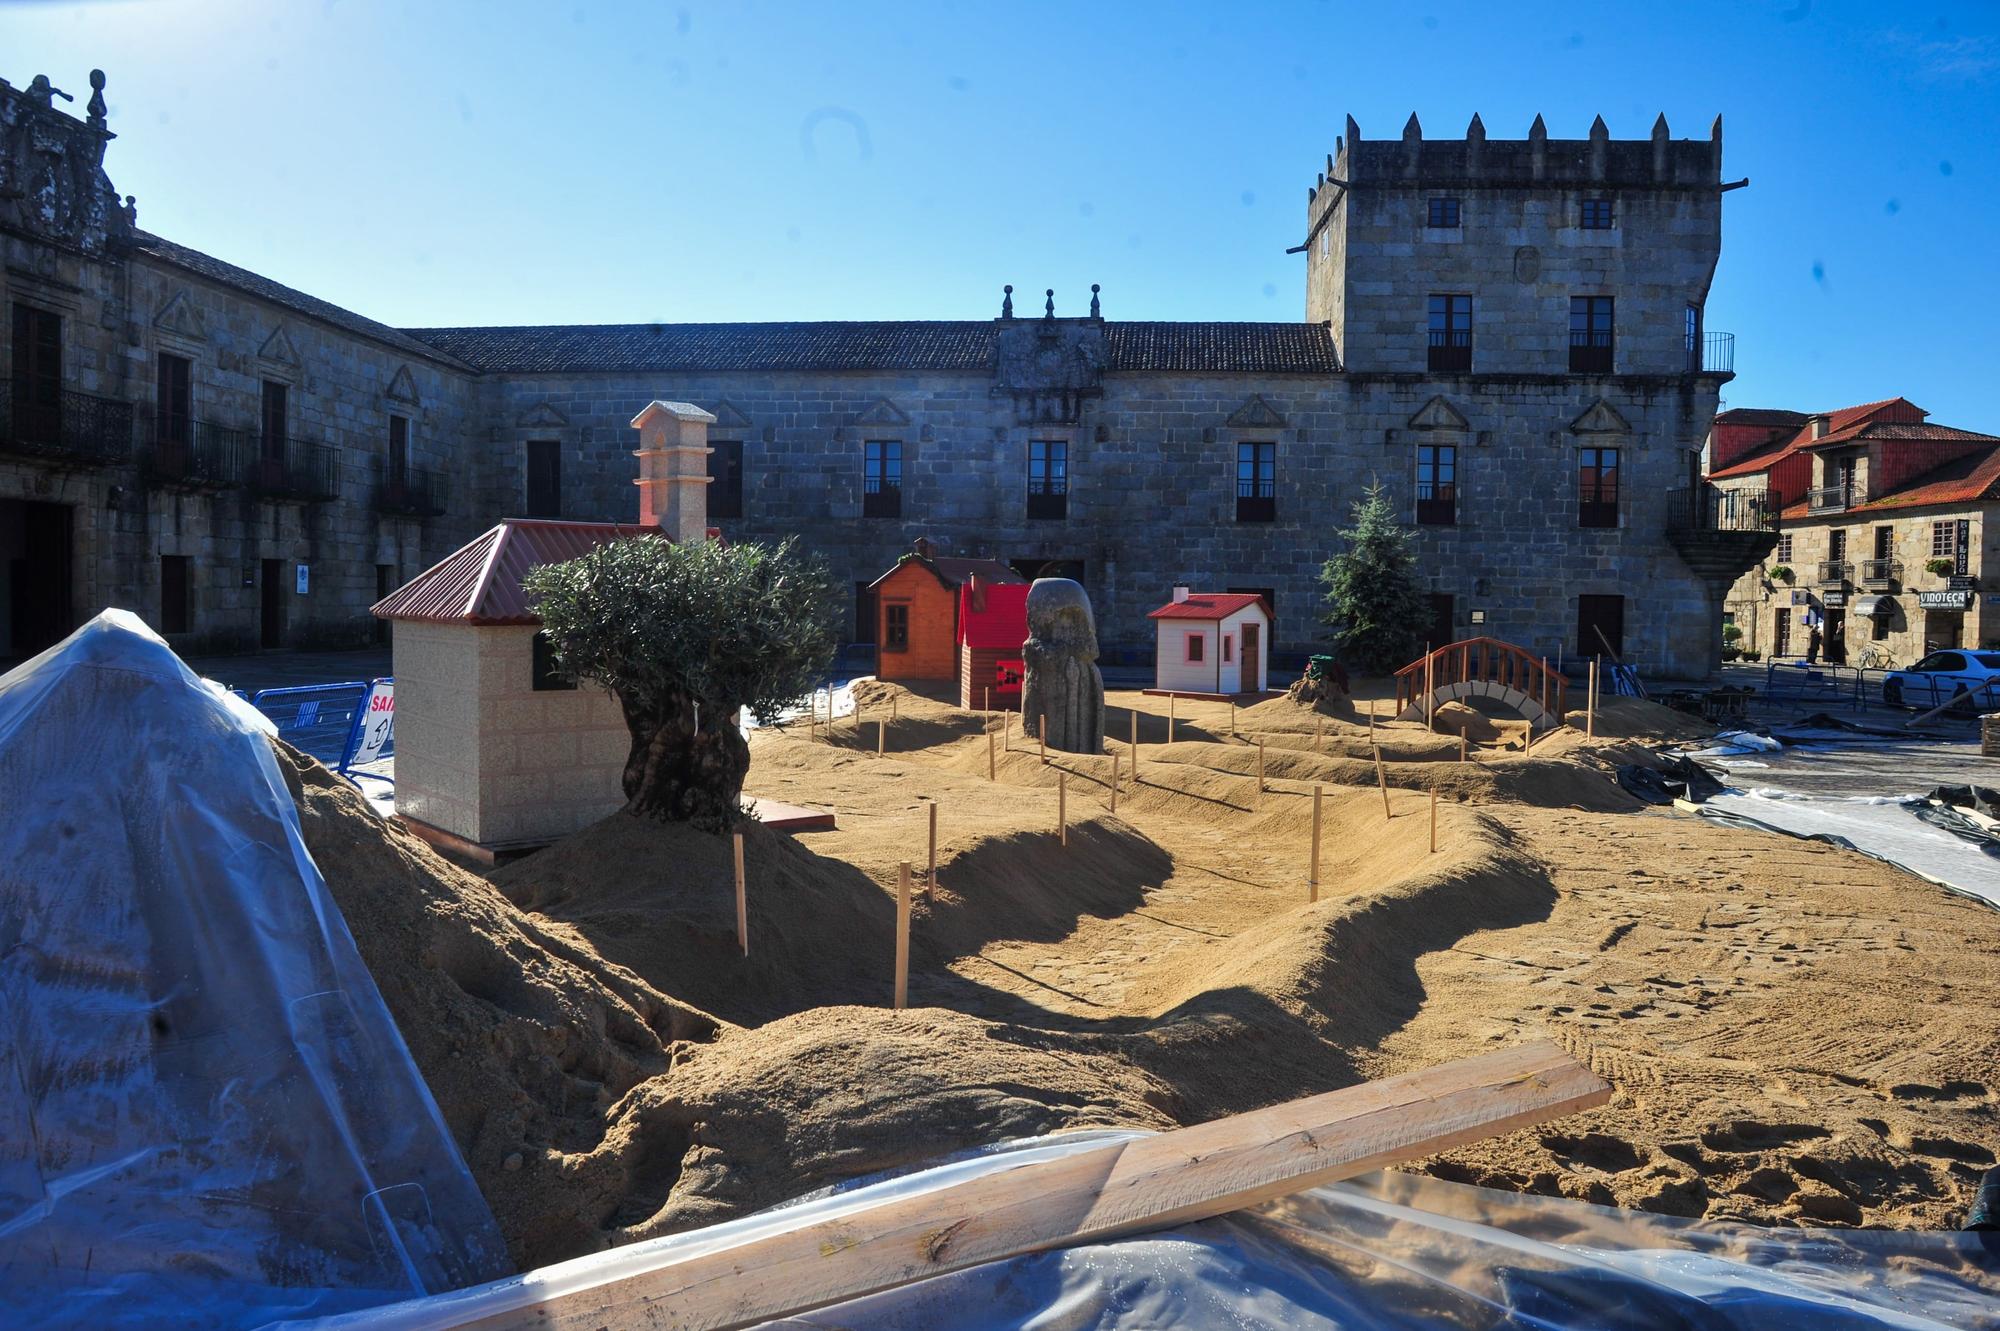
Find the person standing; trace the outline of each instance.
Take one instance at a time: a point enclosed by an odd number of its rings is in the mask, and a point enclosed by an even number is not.
[[[1805,663],[1810,666],[1816,664],[1822,643],[1822,638],[1819,626],[1815,623],[1808,627]]]

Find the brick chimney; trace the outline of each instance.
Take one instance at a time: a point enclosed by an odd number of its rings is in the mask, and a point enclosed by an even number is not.
[[[706,489],[709,484],[707,430],[718,418],[691,403],[657,400],[648,404],[630,423],[640,432],[640,447],[633,455],[639,459],[640,525],[658,527],[675,542],[690,543],[705,540],[708,531]]]

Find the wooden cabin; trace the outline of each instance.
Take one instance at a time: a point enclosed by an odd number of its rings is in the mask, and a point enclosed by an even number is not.
[[[1264,692],[1267,688],[1271,614],[1262,597],[1252,593],[1191,593],[1187,588],[1175,588],[1173,601],[1149,613],[1156,625],[1156,686],[1148,692],[1222,696]]]
[[[958,680],[961,669],[961,590],[978,577],[983,587],[1025,584],[1021,576],[999,560],[933,556],[929,541],[919,540],[911,551],[870,586],[876,606],[877,677],[886,681]]]

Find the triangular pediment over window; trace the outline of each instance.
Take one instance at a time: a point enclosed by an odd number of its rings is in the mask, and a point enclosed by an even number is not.
[[[910,422],[910,416],[888,398],[882,398],[864,411],[856,419],[856,424],[862,426],[907,426]]]
[[[716,419],[715,424],[710,427],[711,432],[718,430],[739,430],[748,429],[751,423],[747,417],[729,401],[724,400],[717,403],[711,410]]]
[[[1602,399],[1598,399],[1571,423],[1571,431],[1578,433],[1629,433],[1632,427],[1623,416]]]
[[[1287,419],[1260,395],[1253,395],[1227,419],[1226,425],[1233,428],[1269,429],[1284,427]]]
[[[569,424],[568,418],[545,400],[534,404],[524,410],[517,419],[517,426],[521,428],[562,428]]]
[[[410,368],[406,365],[398,368],[385,392],[385,396],[397,401],[413,405],[419,404],[419,394]]]
[[[1414,415],[1410,418],[1409,427],[1414,430],[1437,431],[1464,431],[1470,429],[1468,420],[1441,395],[1432,398]]]
[[[161,309],[154,321],[154,328],[191,340],[206,340],[206,334],[199,310],[190,299],[186,290],[182,289],[174,294]]]
[[[259,356],[265,360],[290,366],[298,366],[301,362],[301,358],[285,327],[281,325],[273,332],[260,349]]]

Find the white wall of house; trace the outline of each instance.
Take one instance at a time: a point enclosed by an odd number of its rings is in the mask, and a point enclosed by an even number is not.
[[[1267,685],[1270,635],[1269,618],[1260,605],[1251,604],[1218,621],[1171,618],[1156,619],[1156,688],[1164,690],[1230,694],[1265,690]],[[1243,678],[1241,648],[1245,623],[1257,625],[1259,646],[1257,668],[1253,679]],[[1191,659],[1190,639],[1199,639],[1198,659]]]
[[[398,621],[393,628],[393,657],[397,686],[397,812],[486,846],[550,840],[575,832],[624,805],[620,776],[631,745],[619,705],[608,691],[588,685],[568,690],[533,689],[533,626],[484,626]]]

